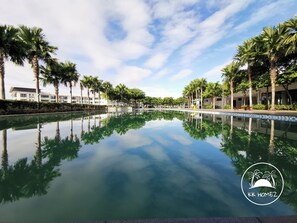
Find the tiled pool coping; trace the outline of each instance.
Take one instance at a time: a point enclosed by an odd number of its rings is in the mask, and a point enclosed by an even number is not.
[[[201,110],[181,109],[162,109],[165,110],[171,110],[189,112],[197,113],[210,114],[233,116],[251,118],[261,119],[268,120],[287,121],[290,122],[297,122],[297,112],[293,112],[273,111],[243,111],[237,110],[239,111],[231,110],[225,110],[221,109],[211,110],[201,109]]]

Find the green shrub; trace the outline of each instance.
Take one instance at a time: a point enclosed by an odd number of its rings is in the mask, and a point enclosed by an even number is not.
[[[203,105],[203,108],[206,109],[212,109],[214,107],[211,105]]]
[[[226,105],[222,108],[225,109],[231,109],[231,105]]]
[[[266,106],[262,104],[257,104],[253,106],[253,109],[256,110],[265,110]]]

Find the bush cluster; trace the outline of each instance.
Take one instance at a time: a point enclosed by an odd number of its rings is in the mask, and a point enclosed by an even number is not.
[[[54,112],[75,111],[96,110],[101,111],[105,111],[107,106],[99,105],[77,104],[61,103],[39,102],[41,103],[39,103],[31,101],[24,101],[4,100],[0,100],[0,115],[3,114],[20,114],[37,113]]]

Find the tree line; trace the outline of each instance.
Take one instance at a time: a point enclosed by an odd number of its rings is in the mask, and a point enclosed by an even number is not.
[[[289,89],[289,85],[297,81],[297,59],[296,55],[297,43],[297,16],[273,27],[265,27],[259,35],[244,41],[238,48],[232,62],[222,69],[223,84],[208,82],[204,78],[194,80],[184,88],[183,95],[188,99],[189,103],[194,99],[200,98],[202,102],[203,97],[209,97],[213,99],[213,108],[215,108],[215,98],[218,97],[230,95],[231,98],[229,107],[233,110],[233,94],[236,92],[243,92],[244,98],[248,94],[249,108],[253,110],[252,90],[258,90],[263,87],[267,87],[266,98],[266,102],[269,106],[271,110],[275,110],[276,100],[275,94],[277,85],[283,87],[289,99],[289,104],[293,105],[293,100]],[[271,87],[271,99],[268,95],[268,88]],[[261,103],[258,96],[257,104]]]

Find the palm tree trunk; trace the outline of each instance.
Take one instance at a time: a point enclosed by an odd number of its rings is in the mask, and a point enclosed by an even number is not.
[[[289,85],[283,85],[284,88],[286,92],[288,97],[289,97],[289,101],[291,102],[289,102],[291,106],[292,104],[292,97],[289,91],[288,86]],[[287,103],[286,102],[286,104],[287,104]]]
[[[252,100],[252,72],[249,62],[248,64],[248,76],[249,92],[249,106],[251,110],[253,105]]]
[[[233,109],[233,100],[234,96],[232,95],[234,95],[233,90],[234,92],[233,85],[233,80],[231,80],[230,83],[230,89],[231,99],[230,106],[232,111]]]
[[[40,96],[39,81],[39,70],[38,57],[35,55],[32,60],[31,63],[32,63],[33,71],[36,83],[36,101],[39,102],[40,102]]]
[[[213,97],[213,109],[215,109],[215,103],[216,97]]]
[[[82,90],[82,85],[80,85],[80,89],[81,97],[81,104],[83,104],[83,93],[82,95],[83,88]]]
[[[72,82],[69,83],[70,91],[70,102],[72,106]]]
[[[203,90],[201,86],[201,110],[203,106]]]
[[[1,81],[0,86],[0,99],[5,99],[5,85],[4,80],[5,76],[4,61],[4,56],[2,52],[0,54],[0,83]]]
[[[270,71],[271,87],[271,110],[275,110],[275,92],[276,76],[276,66],[274,61],[270,61]]]
[[[90,88],[87,88],[87,92],[88,100],[88,104],[90,104],[89,89]]]
[[[59,86],[56,82],[54,85],[55,91],[56,101],[58,104],[59,100]]]
[[[98,94],[98,101],[99,99],[98,104],[100,105],[101,96],[100,91],[99,89]]]
[[[230,119],[230,136],[229,134],[230,140],[232,140],[233,132],[233,116],[231,116]]]

